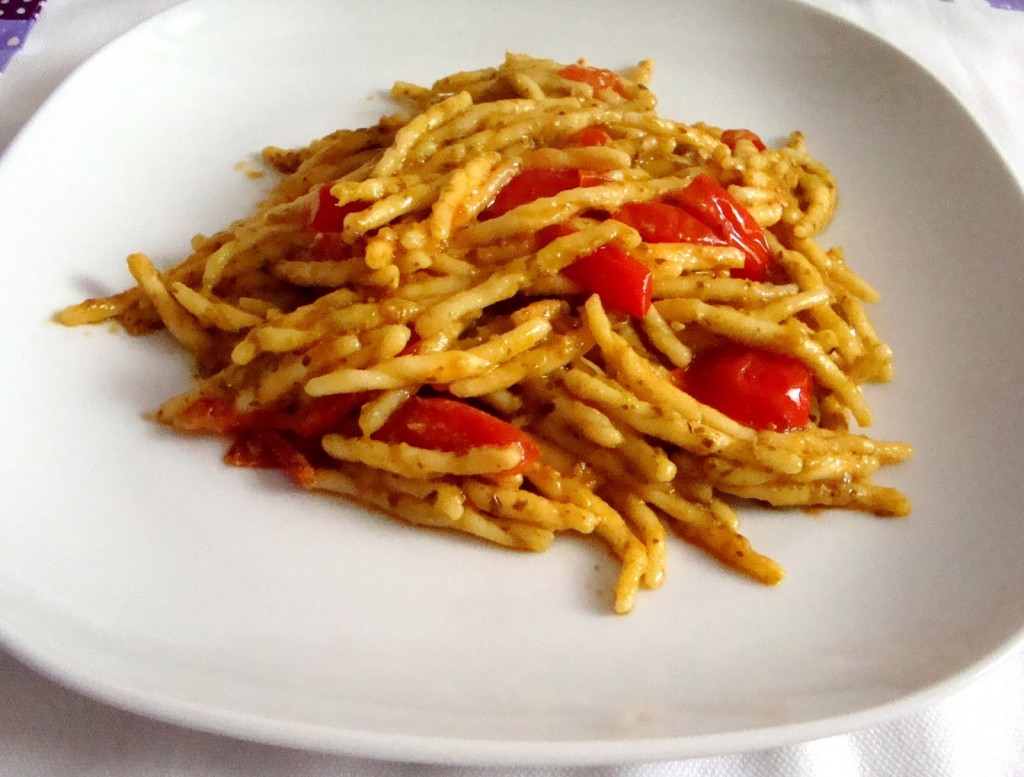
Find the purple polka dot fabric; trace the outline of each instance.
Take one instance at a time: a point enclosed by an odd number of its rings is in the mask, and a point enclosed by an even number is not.
[[[16,53],[22,46],[39,12],[44,0],[0,0],[0,73],[6,67]]]

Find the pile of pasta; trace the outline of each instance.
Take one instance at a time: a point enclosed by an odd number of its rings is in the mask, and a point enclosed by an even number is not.
[[[754,580],[774,585],[784,571],[740,534],[737,507],[747,500],[778,508],[848,508],[880,516],[904,516],[911,508],[906,496],[871,479],[879,468],[907,460],[912,448],[850,431],[872,423],[862,384],[890,380],[892,357],[864,311],[879,295],[846,264],[841,248],[824,249],[815,240],[836,209],[836,185],[828,169],[810,155],[800,132],[771,148],[752,132],[669,120],[656,113],[649,60],[622,75],[580,61],[568,65],[511,53],[499,67],[450,75],[428,88],[400,82],[391,89],[397,109],[370,128],[340,130],[297,150],[266,148],[262,157],[281,179],[254,211],[215,235],[195,237],[185,261],[160,271],[144,253],[127,258],[136,286],[117,295],[78,303],[58,316],[68,326],[114,320],[135,335],[165,329],[196,359],[195,386],[159,407],[158,421],[185,432],[225,435],[229,464],[281,469],[306,489],[337,494],[413,524],[457,530],[512,549],[543,551],[558,534],[595,536],[621,564],[612,603],[617,613],[630,612],[640,588],[657,588],[664,579],[667,537],[672,534]],[[689,380],[699,359],[728,349],[778,361],[807,376],[803,389],[785,387],[779,398],[804,402],[805,420],[753,420],[724,404]],[[686,224],[668,237],[644,217],[660,210]],[[714,193],[703,205],[686,202],[696,187]]]

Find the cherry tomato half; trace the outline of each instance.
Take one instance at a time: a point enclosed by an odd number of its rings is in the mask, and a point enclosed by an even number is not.
[[[711,228],[681,208],[666,202],[650,201],[626,203],[612,214],[612,218],[635,228],[645,243],[693,243],[705,245],[728,245]]]
[[[706,174],[700,174],[684,189],[669,195],[679,206],[710,227],[729,244],[743,250],[746,255],[745,267],[730,271],[732,277],[743,278],[756,281],[763,280],[772,261],[771,252],[761,227],[747,209],[741,204],[718,182]]]
[[[480,216],[484,220],[502,215],[515,208],[541,198],[554,196],[563,191],[576,188],[597,185],[606,181],[602,175],[593,171],[571,168],[548,169],[544,168],[531,168],[521,172],[509,181],[499,192],[492,203]]]
[[[335,197],[331,193],[331,184],[324,184],[319,190],[317,202],[314,207],[309,224],[310,229],[317,232],[330,233],[342,232],[344,228],[344,220],[347,215],[365,209],[370,203],[362,201],[356,201],[340,205]]]
[[[808,369],[796,358],[775,352],[735,345],[726,345],[704,351],[697,355],[681,376],[682,388],[697,400],[718,410],[744,425],[763,430],[784,431],[803,428],[809,423],[814,380]]]
[[[458,400],[441,397],[417,397],[412,398],[395,411],[375,435],[377,439],[391,443],[403,442],[416,447],[456,453],[465,453],[476,447],[518,445],[522,451],[522,461],[507,474],[517,474],[528,470],[539,457],[539,448],[529,435],[512,425],[490,414]]]

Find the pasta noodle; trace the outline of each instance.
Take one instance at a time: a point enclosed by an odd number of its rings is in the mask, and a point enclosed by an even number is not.
[[[852,428],[872,423],[862,384],[890,380],[893,359],[865,312],[879,295],[847,265],[840,248],[823,249],[815,240],[837,207],[836,184],[827,168],[811,156],[800,132],[771,148],[752,132],[674,121],[659,116],[648,84],[654,69],[647,60],[625,76],[578,62],[570,65],[510,54],[499,67],[454,74],[427,88],[399,82],[391,91],[401,110],[366,129],[340,130],[298,150],[264,149],[264,160],[282,174],[279,183],[253,212],[213,236],[196,236],[187,259],[162,271],[143,253],[127,259],[136,286],[110,298],[86,300],[58,314],[67,326],[116,320],[134,335],[164,329],[196,358],[195,386],[159,407],[158,420],[182,432],[224,434],[229,464],[282,469],[303,487],[354,499],[417,525],[458,530],[516,550],[544,550],[558,534],[593,535],[621,563],[612,608],[630,612],[639,590],[662,584],[670,533],[755,580],[772,585],[784,576],[778,563],[755,551],[739,531],[738,499],[784,508],[847,508],[881,516],[904,516],[911,510],[906,496],[872,480],[878,470],[911,457],[908,443],[876,441]]]

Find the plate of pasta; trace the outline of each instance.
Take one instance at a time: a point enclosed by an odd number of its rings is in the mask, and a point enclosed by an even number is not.
[[[10,276],[2,309],[4,397],[13,414],[3,455],[8,479],[0,521],[0,633],[5,645],[50,675],[100,699],[177,723],[265,741],[389,758],[468,763],[593,763],[731,752],[838,733],[899,716],[965,683],[1019,641],[1024,618],[1020,505],[1021,310],[1024,197],[1000,156],[958,102],[914,62],[859,30],[795,2],[639,3],[588,3],[572,38],[535,24],[540,3],[502,4],[486,19],[470,3],[448,3],[429,18],[404,1],[368,6],[319,0],[284,18],[269,0],[191,0],[133,30],[95,56],[56,92],[0,161],[0,253]]]

